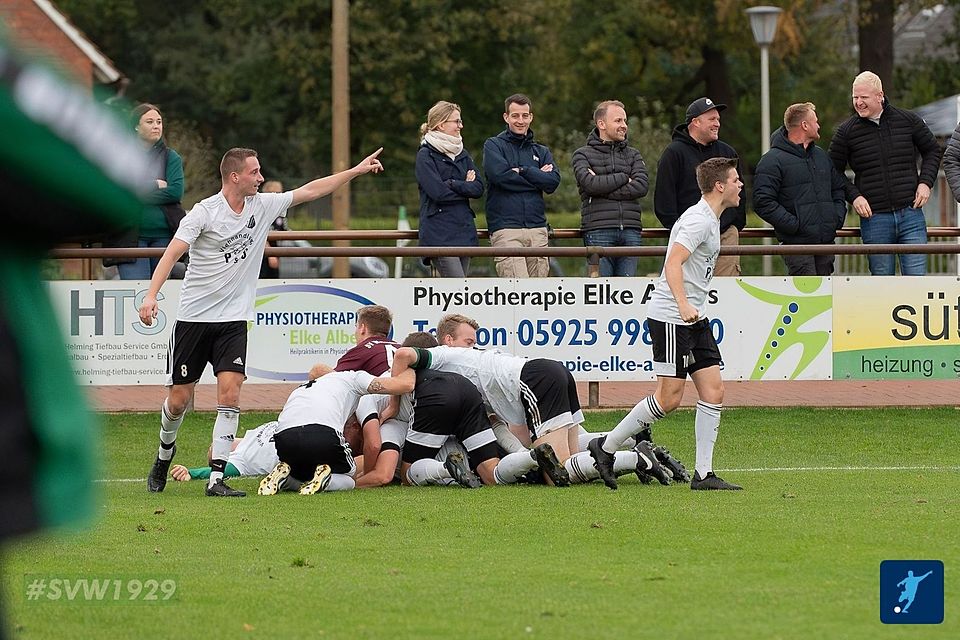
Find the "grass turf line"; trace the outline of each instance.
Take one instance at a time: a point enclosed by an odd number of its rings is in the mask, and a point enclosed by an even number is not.
[[[833,471],[828,473],[730,472],[726,477],[745,486],[744,493],[693,493],[685,486],[643,486],[627,476],[616,493],[596,484],[560,490],[537,487],[500,487],[469,491],[453,488],[397,488],[303,497],[292,495],[214,501],[202,497],[202,482],[170,483],[163,495],[148,494],[139,483],[110,483],[100,486],[104,507],[98,525],[80,536],[48,536],[12,547],[5,556],[4,603],[13,638],[166,637],[215,633],[242,637],[463,638],[634,637],[641,627],[664,638],[703,632],[715,638],[892,637],[956,637],[960,631],[950,570],[960,559],[956,523],[960,478],[956,471]],[[957,410],[900,410],[736,409],[725,411],[714,458],[718,468],[741,467],[958,465]],[[910,558],[943,560],[947,566],[947,618],[943,625],[921,628],[880,625],[877,604],[879,561]],[[24,574],[155,578],[175,577],[179,588],[173,603],[149,605],[36,603],[24,599]],[[156,414],[104,415],[104,478],[144,477],[154,454],[157,428]],[[680,411],[654,426],[654,437],[692,468],[694,443],[691,411]],[[212,415],[189,415],[180,436],[177,463],[201,464],[209,441]],[[610,429],[624,412],[590,413],[590,430]],[[243,416],[241,430],[275,417],[250,413]],[[255,493],[256,479],[240,479],[232,484]]]

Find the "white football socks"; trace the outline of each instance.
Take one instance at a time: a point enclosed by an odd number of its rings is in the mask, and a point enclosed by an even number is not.
[[[606,437],[602,447],[604,451],[612,454],[630,437],[638,433],[647,426],[664,417],[665,413],[659,405],[653,395],[649,395],[641,400],[619,423]]]
[[[173,455],[173,445],[176,439],[178,431],[183,421],[185,413],[179,416],[173,416],[168,407],[167,399],[165,399],[161,408],[161,428],[159,436],[161,445],[158,450],[158,458],[162,460],[170,460]]]
[[[533,456],[533,452],[524,448],[523,450],[509,454],[501,458],[494,470],[494,476],[496,484],[515,484],[518,480],[538,466],[536,461]]]
[[[712,471],[712,459],[714,446],[717,436],[721,415],[722,405],[698,401],[696,408],[695,426],[696,446],[696,457],[695,470],[702,479],[708,473]]]
[[[226,462],[229,457],[238,427],[240,414],[240,409],[237,407],[217,406],[217,417],[214,425],[213,434],[211,464],[211,472],[207,487],[212,487],[217,481],[222,479]]]

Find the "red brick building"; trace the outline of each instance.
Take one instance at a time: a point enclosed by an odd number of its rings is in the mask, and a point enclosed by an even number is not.
[[[0,0],[0,19],[5,25],[7,33],[24,52],[44,58],[86,87],[91,88],[95,85],[106,85],[111,87],[114,93],[121,94],[128,81],[106,56],[49,0]]]

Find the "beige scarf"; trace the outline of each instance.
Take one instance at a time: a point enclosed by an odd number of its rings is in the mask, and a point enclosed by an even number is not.
[[[421,144],[428,144],[452,159],[454,159],[462,152],[464,147],[462,138],[448,135],[438,131],[428,131],[422,139]]]

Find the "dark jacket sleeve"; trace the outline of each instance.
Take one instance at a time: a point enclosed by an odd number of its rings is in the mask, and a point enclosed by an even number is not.
[[[181,157],[172,149],[168,148],[166,165],[165,170],[167,186],[161,189],[154,189],[144,199],[146,204],[153,205],[173,204],[181,201],[184,193],[184,173]]]
[[[460,202],[464,197],[455,191],[442,180],[433,157],[429,153],[418,152],[415,165],[415,172],[418,183],[429,198],[438,203]]]
[[[678,209],[677,194],[677,179],[680,169],[680,160],[676,154],[667,147],[659,158],[654,197],[654,207],[655,215],[664,227],[670,230],[679,218],[681,213]]]
[[[475,173],[475,179],[471,181],[464,180],[447,180],[448,186],[463,197],[475,199],[482,197],[484,190],[484,184],[481,178],[480,172],[477,168],[471,156],[467,153],[466,160],[466,171],[473,170]]]
[[[610,194],[610,198],[616,200],[636,200],[647,195],[649,186],[649,178],[646,165],[639,151],[635,150],[632,158],[630,174],[628,182]]]
[[[848,161],[847,137],[847,127],[842,124],[836,131],[829,148],[828,153],[837,171],[843,180],[846,200],[851,203],[861,195],[854,183],[847,177],[845,173]]]
[[[559,171],[555,164],[550,149],[543,145],[538,145],[540,153],[540,167],[544,166],[548,164],[554,165],[553,170],[549,172],[542,171],[538,168],[523,168],[520,173],[533,185],[545,193],[550,194],[554,192],[559,186],[561,179]]]
[[[943,155],[943,169],[950,187],[955,199],[960,203],[960,125],[959,123],[948,142]]]
[[[831,166],[831,196],[834,203],[837,216],[837,230],[841,229],[844,224],[848,210],[845,194],[845,177],[837,171],[835,166]]]
[[[779,234],[794,236],[798,232],[799,222],[797,216],[789,211],[779,202],[778,197],[782,183],[782,169],[779,162],[769,153],[762,157],[757,166],[754,179],[753,194],[754,209],[759,217],[772,225]]]
[[[922,118],[914,114],[915,120],[913,128],[913,143],[919,151],[922,159],[919,175],[919,182],[932,188],[936,181],[940,165],[942,151],[931,131]]]
[[[508,163],[499,145],[496,138],[489,138],[484,145],[483,161],[484,173],[488,183],[502,190],[518,192],[529,191],[533,188],[532,183],[519,173],[513,170],[512,164]]]
[[[625,173],[619,172],[611,174],[597,175],[591,173],[592,168],[588,159],[589,147],[583,147],[574,152],[572,163],[576,182],[583,193],[590,197],[607,196],[627,183],[629,178]]]

